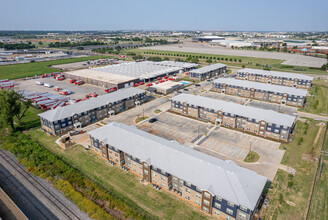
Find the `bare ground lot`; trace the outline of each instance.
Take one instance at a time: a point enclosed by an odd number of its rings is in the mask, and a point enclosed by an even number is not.
[[[31,92],[48,92],[54,94],[60,94],[56,91],[54,91],[54,87],[50,88],[46,87],[43,85],[38,85],[37,86],[36,81],[41,81],[45,83],[49,83],[53,85],[53,86],[57,86],[63,89],[68,89],[73,92],[70,96],[70,99],[78,99],[83,98],[90,93],[96,92],[100,95],[105,94],[104,88],[88,84],[84,84],[79,86],[78,85],[70,84],[68,79],[66,79],[62,81],[58,81],[52,78],[53,77],[49,77],[47,78],[42,78],[26,80],[18,79],[20,80],[15,80],[16,85],[15,88],[21,90],[23,90]]]
[[[191,43],[187,43],[183,44],[177,44],[156,46],[141,48],[140,49],[154,50],[175,51],[183,52],[200,53],[211,54],[224,55],[235,56],[256,57],[261,58],[278,59],[285,61],[281,64],[298,66],[317,67],[319,68],[328,61],[325,60],[327,59],[294,54],[275,52],[252,51],[248,50],[234,50],[229,48],[207,45],[209,44]]]

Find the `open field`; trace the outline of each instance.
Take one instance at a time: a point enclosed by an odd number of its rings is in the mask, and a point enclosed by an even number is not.
[[[312,67],[316,67],[320,68],[324,64],[327,62],[326,59],[307,56],[296,54],[277,52],[254,51],[248,50],[234,50],[229,48],[214,46],[208,44],[192,43],[187,43],[183,44],[164,45],[158,46],[152,46],[146,49],[156,50],[173,51],[185,52],[198,53],[215,54],[220,55],[234,56],[253,57],[275,59],[284,60],[282,64],[286,65],[305,66]]]
[[[321,79],[319,80],[314,78],[313,82],[313,86],[310,91],[309,94],[314,96],[309,96],[306,98],[307,102],[307,104],[305,108],[299,110],[302,111],[307,112],[309,113],[323,115],[327,115],[328,113],[328,83]]]
[[[134,49],[128,50],[136,53],[142,54],[146,53],[146,56],[155,56],[168,57],[171,59],[177,59],[175,58],[186,59],[187,55],[202,57],[206,58],[200,58],[200,62],[204,64],[206,60],[212,57],[214,62],[218,62],[223,63],[229,66],[233,66],[241,68],[243,65],[247,68],[262,69],[262,64],[264,67],[269,66],[271,70],[286,72],[293,72],[303,74],[310,74],[323,75],[327,73],[318,68],[302,66],[291,66],[287,64],[283,64],[284,60],[280,59],[267,58],[257,57],[237,56],[231,55],[220,55],[212,53],[190,52],[174,51],[158,50],[161,48],[155,49],[151,49],[145,48],[143,49]],[[218,58],[219,56],[220,60],[213,58]],[[238,62],[240,58],[242,62]],[[273,51],[268,53],[274,53]],[[148,54],[152,52],[154,54]],[[224,60],[220,59],[224,57]],[[225,60],[227,57],[228,61]],[[234,60],[238,60],[235,62]],[[229,60],[232,59],[232,61]]]
[[[265,220],[272,219],[305,219],[306,209],[313,180],[317,166],[317,161],[316,159],[320,153],[321,148],[324,136],[324,132],[321,132],[317,144],[313,145],[314,141],[319,130],[318,121],[310,119],[307,126],[305,122],[297,121],[295,131],[295,137],[291,143],[282,145],[282,147],[286,147],[286,151],[281,164],[283,164],[293,168],[296,170],[295,176],[281,170],[278,171],[273,182],[273,189],[269,190],[268,196],[269,200],[268,207],[264,210],[262,210]],[[321,130],[324,131],[325,127]]]
[[[72,58],[60,60],[50,61],[39,62],[29,63],[20,64],[8,65],[0,66],[0,79],[13,79],[29,77],[36,75],[39,75],[45,73],[49,73],[58,71],[57,69],[53,68],[51,68],[52,65],[56,65],[69,63],[85,61],[92,59],[109,58],[108,56],[91,56],[93,57],[88,57]]]
[[[133,174],[122,170],[116,166],[111,166],[97,154],[92,151],[85,151],[83,147],[76,145],[66,150],[62,150],[55,142],[55,138],[49,136],[40,130],[38,129],[32,129],[26,132],[28,135],[52,152],[94,180],[99,184],[108,189],[114,189],[116,193],[123,197],[125,197],[137,204],[143,209],[160,219],[202,219],[211,218],[204,215],[195,207],[172,194],[167,192],[157,191],[150,186],[139,183],[139,178]]]

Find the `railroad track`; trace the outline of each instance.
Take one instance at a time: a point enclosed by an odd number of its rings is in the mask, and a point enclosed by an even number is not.
[[[27,181],[32,185],[46,198],[59,210],[66,216],[67,216],[67,219],[74,220],[80,219],[78,216],[69,209],[55,196],[41,184],[36,180],[34,178],[32,174],[26,171],[25,170],[21,165],[11,158],[5,153],[5,151],[0,148],[0,158],[4,159],[6,161]]]

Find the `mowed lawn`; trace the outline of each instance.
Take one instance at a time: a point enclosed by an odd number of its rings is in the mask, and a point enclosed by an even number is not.
[[[315,147],[313,149],[313,144],[319,128],[320,127],[316,125],[320,122],[310,119],[307,127],[305,122],[297,121],[295,135],[292,142],[288,144],[284,144],[280,147],[286,147],[286,151],[281,163],[290,167],[294,168],[296,172],[295,176],[291,175],[284,171],[278,170],[273,182],[273,189],[270,189],[268,194],[269,202],[267,207],[264,211],[264,220],[279,219],[280,220],[291,219],[296,220],[305,218],[311,188],[317,166],[317,161],[314,159],[319,156],[324,137],[325,127],[323,127],[318,141]],[[324,205],[325,198],[326,199],[324,194],[314,198],[314,200],[322,201]],[[327,185],[326,187],[321,190],[327,190]],[[317,217],[322,214],[316,213]],[[327,216],[327,208],[325,213]],[[313,218],[316,219],[323,219],[321,218]],[[304,141],[300,141],[301,138]]]
[[[212,54],[196,53],[185,52],[173,51],[153,50],[141,49],[130,49],[126,50],[127,53],[128,51],[143,55],[145,53],[146,57],[151,56],[170,57],[168,58],[173,59],[179,58],[184,60],[188,57],[182,55],[204,57],[206,58],[199,58],[201,63],[205,63],[207,59],[212,57],[214,63],[218,63],[217,62],[226,64],[229,66],[233,66],[240,67],[244,66],[247,68],[262,69],[262,65],[264,66],[268,65],[270,68],[270,70],[285,72],[291,72],[303,74],[313,74],[324,75],[327,73],[317,68],[311,68],[307,67],[295,66],[282,65],[283,60],[276,59],[272,59],[256,57],[233,56]],[[213,58],[224,58],[224,60],[218,59]],[[226,61],[225,59],[226,58],[230,61]],[[231,63],[230,59],[234,60]],[[154,54],[148,54],[152,52]],[[239,58],[241,61],[243,62],[239,62]],[[237,62],[234,61],[236,58]]]
[[[322,79],[314,79],[313,82],[313,86],[311,89],[307,98],[307,103],[305,108],[299,109],[302,111],[315,114],[323,115],[327,115],[328,113],[328,82],[324,82],[326,81]]]
[[[63,150],[54,142],[56,138],[49,136],[40,130],[35,128],[25,132],[30,137],[73,166],[93,179],[105,188],[111,191],[113,190],[121,197],[131,201],[143,209],[160,219],[210,219],[211,217],[204,215],[199,209],[167,191],[158,191],[151,187],[151,185],[146,185],[139,182],[140,178],[133,174],[122,170],[119,167],[110,165],[99,155],[90,150],[86,151],[83,147],[76,145],[66,150]]]
[[[55,72],[60,70],[53,68],[50,67],[53,65],[65,64],[69,63],[86,61],[92,59],[109,58],[109,56],[93,56],[91,57],[86,57],[72,58],[59,60],[29,63],[20,64],[8,65],[1,65],[0,68],[0,79],[13,79],[29,77],[42,74],[45,73],[50,73]]]

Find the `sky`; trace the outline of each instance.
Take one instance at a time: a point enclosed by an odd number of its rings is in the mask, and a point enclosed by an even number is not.
[[[90,30],[174,30],[229,31],[328,31],[328,0],[205,0],[115,0],[36,0],[0,0],[0,30]]]

